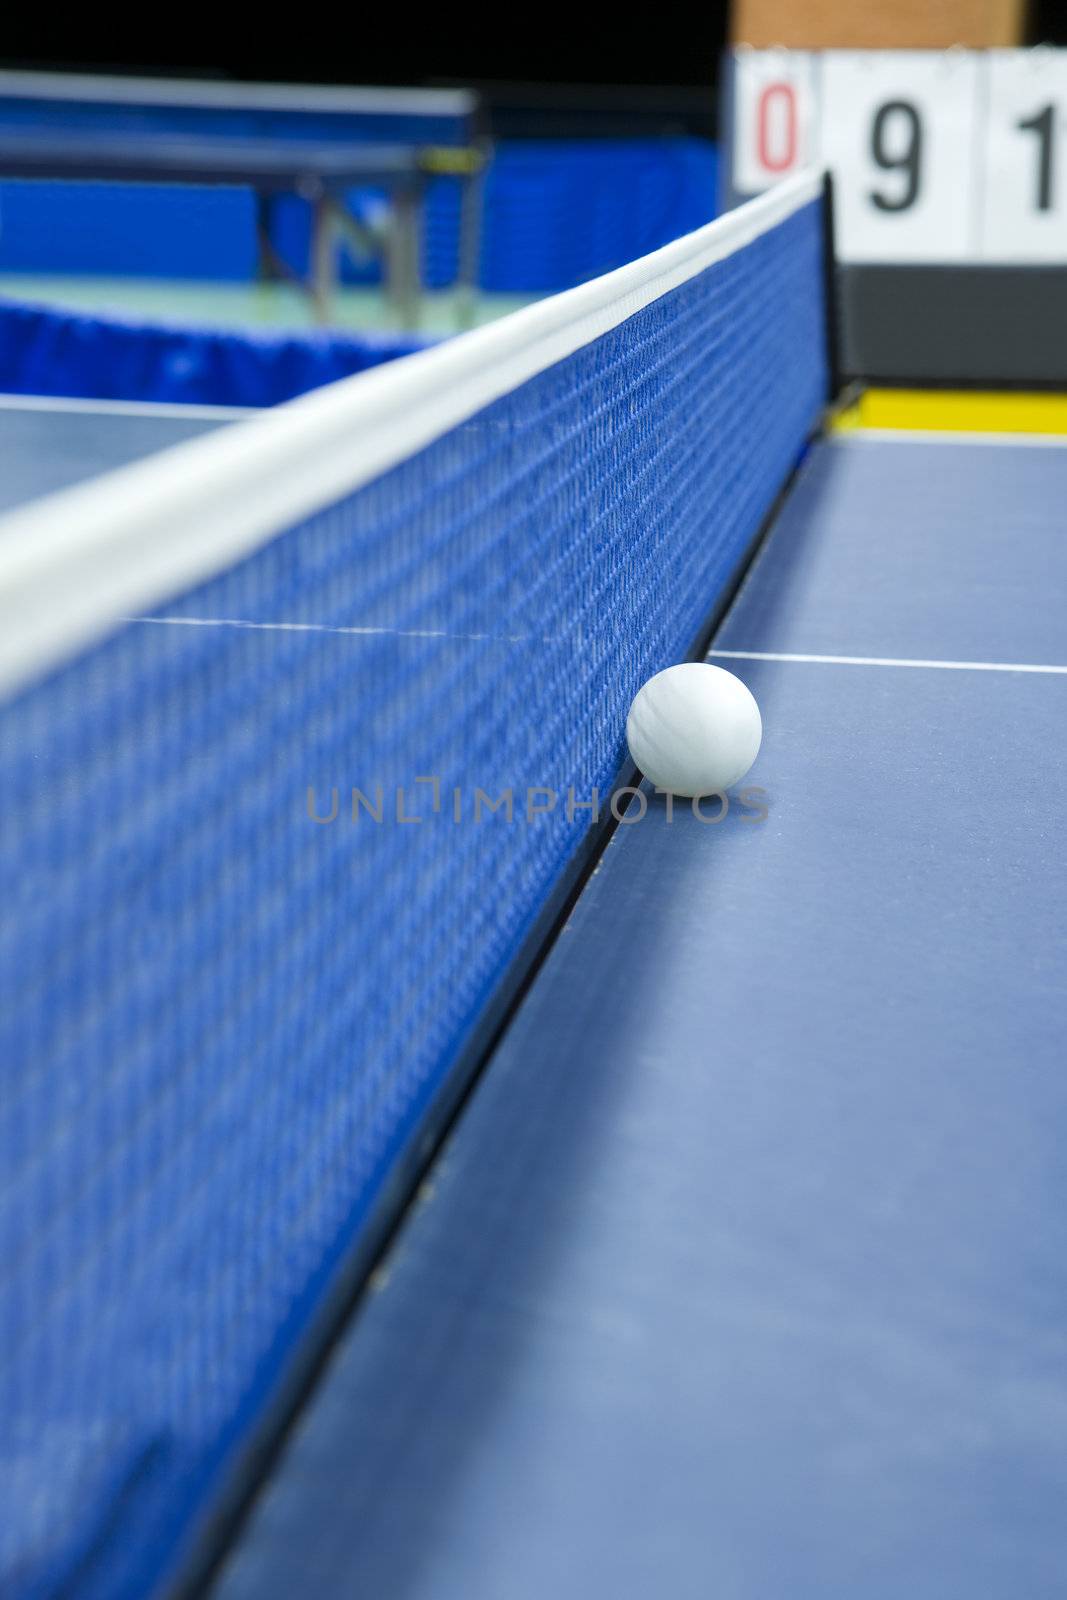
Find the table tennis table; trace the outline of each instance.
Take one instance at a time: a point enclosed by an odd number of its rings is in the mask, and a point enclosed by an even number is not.
[[[396,1240],[222,1575],[218,1600],[279,1600],[309,1581],[320,1600],[617,1595],[707,1599],[1052,1596],[1067,1578],[1061,1499],[1067,1476],[1067,1165],[1064,805],[1067,800],[1067,441],[868,432],[827,437],[813,447],[709,653],[744,679],[762,706],[765,743],[751,775],[767,815],[707,804],[708,821],[645,790],[647,815],[616,832]]]
[[[8,1515],[0,1523],[0,1570],[11,1593],[113,1600],[378,1595],[414,1600],[571,1595],[1046,1599],[1067,1579],[1061,1498],[1067,1469],[1064,877],[1067,444],[1062,437],[848,429],[835,377],[826,185],[809,173],[625,270],[404,360],[256,415],[11,400],[0,408],[0,476],[14,505],[0,527],[0,1144],[1,1368]],[[762,708],[765,744],[742,789],[692,806],[638,787],[621,738],[629,700],[654,670],[706,652],[744,677]]]
[[[427,186],[434,177],[453,176],[462,183],[458,276],[460,319],[469,321],[480,248],[480,183],[486,155],[475,96],[467,91],[344,89],[0,72],[0,177],[28,181],[56,180],[244,187],[256,193],[259,275],[295,280],[308,292],[318,322],[334,320],[340,248],[382,258],[386,289],[405,328],[417,327],[421,290],[421,215]],[[271,200],[286,193],[300,197],[311,209],[309,264],[306,278],[282,260],[272,241]],[[354,216],[345,199],[356,188],[384,190],[389,200],[382,229]]]
[[[1061,1506],[1067,1473],[1067,1219],[1063,819],[1067,788],[1067,441],[870,430],[826,435],[810,449],[709,651],[746,681],[761,704],[765,732],[750,807],[692,809],[645,792],[643,817],[618,827],[404,1221],[217,1580],[218,1600],[379,1595],[395,1600],[671,1595],[679,1599],[1049,1597],[1067,1580]],[[0,408],[0,463],[26,462],[16,498],[28,498],[230,418],[165,409],[11,402]]]

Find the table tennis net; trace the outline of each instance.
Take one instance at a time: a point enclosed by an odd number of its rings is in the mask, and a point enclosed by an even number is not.
[[[135,1596],[165,1591],[189,1562],[389,1184],[592,823],[587,803],[623,769],[625,708],[645,677],[690,653],[804,447],[827,393],[819,183],[804,178],[621,271],[456,340],[17,512],[0,527],[0,1159],[0,1416],[0,1590],[9,1595]]]

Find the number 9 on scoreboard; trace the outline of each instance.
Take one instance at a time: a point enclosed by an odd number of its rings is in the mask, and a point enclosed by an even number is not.
[[[821,60],[822,135],[820,155],[835,175],[835,226],[841,257],[850,261],[962,260],[974,254],[975,187],[979,132],[977,114],[979,59],[972,51],[904,51],[826,52]]]

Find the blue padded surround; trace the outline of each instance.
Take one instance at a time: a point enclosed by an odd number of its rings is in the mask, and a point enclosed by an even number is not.
[[[413,352],[433,342],[414,334],[240,331],[170,325],[74,312],[0,298],[0,392],[6,394],[260,407],[283,402],[309,390]]]
[[[13,1596],[140,1597],[166,1586],[285,1374],[315,1311],[356,1242],[395,1160],[450,1070],[587,828],[587,814],[521,815],[526,786],[606,792],[622,760],[625,708],[645,677],[687,653],[803,448],[826,394],[820,208],[815,203],[493,404],[380,478],[164,609],[169,621],[136,621],[0,709],[0,1264],[0,1413],[6,1418],[0,1476],[0,1590]],[[471,817],[474,786],[516,792],[516,816]],[[351,820],[347,794],[383,784],[383,820]],[[396,821],[395,785],[424,822]],[[336,821],[309,818],[308,787],[321,814],[340,793]],[[441,811],[434,812],[423,776],[442,778]]]

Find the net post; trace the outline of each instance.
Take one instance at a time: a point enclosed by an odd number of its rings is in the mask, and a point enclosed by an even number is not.
[[[840,357],[840,304],[835,245],[834,210],[834,187],[832,173],[827,169],[823,175],[823,185],[821,202],[824,294],[826,326],[826,359],[830,402],[835,401],[842,389],[844,380]]]

